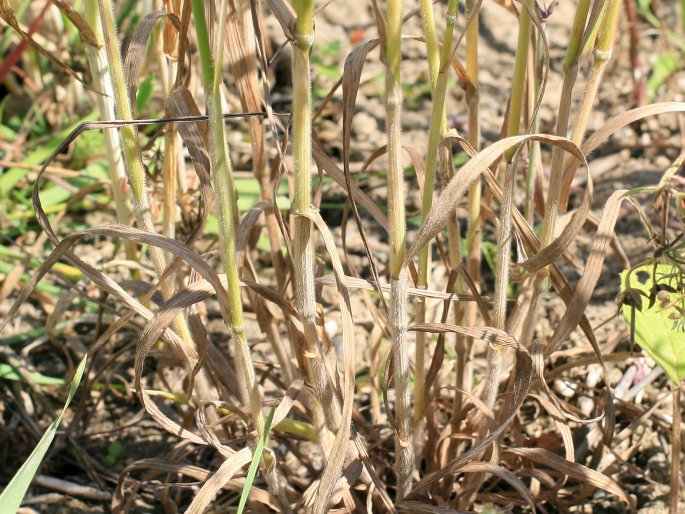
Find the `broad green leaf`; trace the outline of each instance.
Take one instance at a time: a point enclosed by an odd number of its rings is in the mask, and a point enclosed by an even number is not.
[[[76,393],[84,372],[88,356],[84,356],[77,369],[64,407],[55,421],[50,425],[34,450],[0,495],[0,509],[3,514],[14,514],[18,510],[25,495],[39,467],[55,436],[57,430],[68,407]]]
[[[253,459],[248,470],[245,483],[241,495],[237,511],[238,514],[242,514],[244,510],[248,497],[251,488],[258,469],[261,458],[267,439],[275,411],[275,407],[273,407],[267,417],[261,436],[258,441],[253,455]]]
[[[683,293],[679,286],[683,279],[679,268],[669,264],[647,264],[621,273],[622,293],[626,293],[630,289],[641,297],[641,306],[631,306],[624,303],[622,310],[625,319],[630,327],[634,321],[635,330],[634,337],[639,344],[666,373],[675,384],[680,384],[685,377],[685,332],[683,322]]]

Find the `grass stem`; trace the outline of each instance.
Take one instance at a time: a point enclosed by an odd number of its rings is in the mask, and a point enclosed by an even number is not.
[[[594,64],[585,91],[580,109],[570,139],[578,145],[582,145],[589,119],[606,66],[612,56],[618,21],[619,12],[622,4],[621,0],[608,0],[602,19],[598,23],[599,31],[594,50]],[[562,176],[560,208],[565,209],[572,177]],[[572,157],[567,155],[564,167],[572,161]]]
[[[87,46],[88,64],[95,86],[101,94],[95,95],[101,119],[107,121],[116,119],[114,92],[103,35],[102,28],[99,18],[99,11],[95,2],[86,2],[84,8],[85,18],[101,46],[98,48]],[[114,200],[117,221],[122,224],[129,224],[131,215],[130,208],[125,192],[126,188],[126,171],[123,160],[119,132],[115,129],[106,129],[103,134],[105,141],[109,175],[111,182],[112,196]],[[127,260],[138,261],[136,245],[131,241],[125,241],[125,249]]]
[[[230,331],[233,336],[236,352],[236,367],[240,382],[243,403],[250,407],[253,422],[260,438],[265,425],[260,394],[257,388],[253,363],[245,332],[236,244],[237,229],[239,224],[237,198],[237,194],[233,178],[233,171],[226,140],[221,99],[222,73],[225,22],[227,10],[227,0],[222,0],[219,15],[218,31],[213,56],[210,41],[203,0],[192,0],[192,10],[195,21],[203,75],[203,80],[206,93],[209,128],[209,149],[213,183],[218,206],[220,253],[226,277],[229,300]],[[270,492],[284,509],[289,510],[288,503],[281,488],[279,478],[266,473]],[[268,450],[264,455],[265,467],[270,468],[273,464],[273,458]]]
[[[408,278],[403,271],[406,237],[403,172],[401,158],[401,121],[402,99],[400,77],[401,49],[402,0],[387,0],[385,55],[387,60],[386,67],[385,101],[386,113],[386,130],[388,142],[388,202],[391,286],[389,323],[393,341],[393,367],[396,402],[396,432],[395,437],[396,459],[395,467],[398,478],[397,498],[402,500],[411,490],[414,470],[413,421],[409,383],[410,359],[407,337],[407,285]]]
[[[675,387],[673,394],[673,417],[672,438],[671,461],[671,479],[669,501],[669,514],[677,514],[680,500],[680,459],[682,458],[681,451],[681,402],[682,382]]]
[[[515,165],[513,161],[515,150],[505,153],[506,159],[503,188],[503,197],[500,214],[501,223],[498,233],[498,249],[495,274],[494,325],[496,329],[504,330],[507,316],[507,294],[509,286],[509,270],[511,254],[513,194],[514,187]],[[519,30],[508,122],[507,136],[519,135],[520,131],[522,108],[524,103],[529,51],[532,31],[532,21],[526,8],[520,10],[519,23]],[[491,343],[488,348],[487,365],[488,365],[483,392],[483,399],[486,406],[494,411],[503,365],[503,347]],[[533,1],[525,0],[528,8],[533,9]]]
[[[477,0],[467,0],[465,14],[467,20],[471,20],[466,32],[466,70],[474,89],[468,94],[468,126],[467,139],[476,150],[480,149],[479,76],[479,14],[477,10],[478,4]],[[480,275],[482,226],[481,228],[481,210],[482,188],[480,179],[476,179],[471,185],[468,192],[467,205],[466,269],[473,283],[479,288]],[[472,347],[469,339],[458,335],[456,346],[458,358],[457,387],[470,390],[471,373],[470,366]],[[476,302],[469,302],[463,308],[463,318],[460,322],[467,326],[475,326],[478,314]],[[460,280],[456,284],[458,293],[467,293],[466,289]],[[458,401],[455,401],[455,409],[460,408],[462,395],[458,395]],[[459,419],[462,414],[455,412],[455,419]]]
[[[432,206],[439,158],[439,143],[447,129],[445,102],[454,28],[457,17],[457,0],[450,0],[448,6],[442,51],[439,56],[437,45],[429,42],[435,39],[435,27],[431,5],[426,6],[426,1],[422,2],[422,7],[431,74],[433,81],[433,100],[430,126],[425,179],[421,209],[421,220],[425,220]],[[421,430],[425,409],[425,374],[426,334],[422,332],[416,334],[414,431],[416,449],[421,447]],[[430,265],[431,244],[427,244],[419,254],[417,288],[427,288]],[[417,306],[417,323],[425,323],[425,299],[419,299]],[[437,64],[432,54],[439,57]]]
[[[137,132],[134,126],[125,125],[120,128],[122,150],[126,172],[132,196],[135,218],[141,228],[149,232],[155,232],[148,201],[148,193],[145,181],[145,174],[137,138]],[[106,53],[113,84],[116,113],[118,119],[128,121],[133,119],[130,101],[127,91],[112,5],[109,0],[98,0],[101,21]],[[177,353],[187,360],[190,368],[194,367],[197,361],[197,356],[191,335],[184,317],[179,316],[172,323],[173,328],[185,343],[183,347],[173,348]],[[163,253],[157,246],[150,246],[150,253],[157,275],[162,277],[166,265]],[[172,282],[166,279],[160,288],[165,298],[170,298],[174,291]],[[204,374],[199,374],[198,379],[198,387],[206,389]],[[202,395],[207,395],[209,390],[205,390]]]
[[[312,160],[311,131],[311,80],[310,55],[314,40],[314,26],[313,22],[314,6],[313,0],[300,0],[292,3],[296,14],[295,37],[293,48],[293,143],[295,184],[294,199],[294,211],[293,258],[295,305],[303,323],[305,352],[308,364],[307,377],[314,387],[316,398],[323,411],[327,428],[334,433],[339,429],[341,410],[324,362],[324,356],[316,326],[316,304],[314,284],[314,251],[312,235],[312,223],[306,215],[312,210],[311,164]]]

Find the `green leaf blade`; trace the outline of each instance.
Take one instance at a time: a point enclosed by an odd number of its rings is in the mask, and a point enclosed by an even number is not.
[[[68,397],[61,412],[55,421],[50,425],[33,451],[0,495],[0,508],[4,514],[14,514],[18,509],[54,438],[57,430],[67,409],[76,393],[84,372],[87,360],[87,356],[82,359],[77,369],[73,380],[71,386]]]
[[[634,314],[635,320],[635,339],[640,345],[658,365],[662,367],[670,379],[677,385],[685,378],[685,331],[676,328],[676,320],[682,315],[676,306],[683,301],[679,298],[683,292],[671,293],[669,301],[663,301],[657,298],[650,306],[649,296],[654,294],[654,278],[657,285],[667,285],[674,288],[681,271],[675,266],[667,264],[647,264],[636,268],[630,272],[626,270],[621,273],[622,291],[629,289],[636,289],[645,293],[646,297],[643,301],[642,310],[623,304],[622,311],[625,320],[630,325]],[[674,300],[679,303],[673,305]]]

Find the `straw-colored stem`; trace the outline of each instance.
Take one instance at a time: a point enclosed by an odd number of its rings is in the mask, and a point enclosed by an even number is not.
[[[467,20],[471,20],[466,33],[466,67],[468,75],[473,84],[474,88],[468,101],[468,130],[467,137],[472,146],[478,151],[480,146],[479,83],[479,48],[478,44],[479,20],[479,13],[475,10],[478,2],[474,0],[467,0],[465,14]],[[469,188],[467,202],[466,270],[474,284],[479,287],[480,277],[482,228],[481,223],[481,208],[482,188],[480,179],[476,179]],[[456,344],[456,351],[458,359],[457,384],[458,389],[470,389],[472,344],[470,339],[458,334]],[[463,308],[463,316],[460,323],[470,327],[475,326],[477,322],[478,311],[476,302],[468,302]],[[455,421],[461,419],[461,394],[457,393],[453,414]],[[468,293],[459,280],[456,285],[460,293]]]
[[[95,95],[101,119],[107,121],[116,119],[115,106],[113,98],[114,92],[101,26],[99,19],[99,14],[96,2],[86,2],[84,14],[87,21],[97,38],[100,47],[87,46],[88,63],[95,87],[103,94]],[[122,224],[129,224],[131,214],[125,191],[127,183],[126,175],[119,136],[119,132],[115,129],[105,129],[103,133],[107,150],[106,154],[113,198],[114,199],[117,221]],[[138,261],[137,250],[134,242],[127,240],[124,245],[127,259],[134,261]]]
[[[164,139],[163,180],[162,231],[165,236],[175,239],[176,219],[177,185],[180,160],[179,161],[180,138],[175,124],[170,124],[165,128]],[[164,31],[162,25],[157,25],[154,32],[156,40],[156,55],[159,68],[159,75],[162,80],[162,87],[165,96],[170,95],[177,64],[168,60],[164,51]],[[155,9],[160,10],[164,8],[163,3],[158,0],[155,3]]]
[[[313,14],[314,10],[313,0],[300,0],[292,3],[297,15],[293,48],[293,120],[294,194],[293,275],[296,308],[303,324],[305,353],[307,365],[307,378],[313,385],[316,397],[323,410],[327,427],[331,432],[337,432],[340,422],[340,407],[324,362],[324,355],[316,328],[316,307],[314,281],[314,250],[312,236],[312,223],[306,215],[311,212],[312,206],[311,163],[312,159],[311,136],[311,85],[310,54],[314,40]]]
[[[256,383],[253,364],[245,332],[236,247],[236,234],[239,221],[238,217],[237,194],[234,183],[232,166],[226,141],[221,99],[222,74],[221,74],[224,43],[224,30],[227,7],[227,0],[221,2],[218,27],[213,58],[210,46],[203,0],[192,0],[192,10],[195,22],[202,66],[203,80],[207,98],[207,109],[209,125],[209,150],[214,189],[218,206],[220,254],[227,279],[227,288],[229,300],[229,328],[234,340],[236,352],[236,367],[240,382],[242,402],[250,407],[253,422],[259,434],[264,428],[264,419],[261,399]],[[266,472],[265,476],[271,493],[285,511],[290,510],[283,491],[280,478],[272,472]],[[264,455],[264,463],[267,469],[273,469],[272,454],[268,450]]]
[[[402,268],[405,254],[405,230],[404,185],[401,158],[401,106],[402,102],[400,78],[402,9],[402,0],[387,0],[385,56],[387,60],[385,97],[386,113],[386,127],[388,143],[388,200],[391,288],[389,307],[390,311],[389,321],[393,342],[393,365],[396,406],[396,460],[395,467],[398,478],[397,498],[401,499],[411,491],[414,466],[414,453],[412,433],[412,415],[409,383],[410,359],[407,337],[407,277]]]
[[[608,0],[608,4],[603,17],[599,23],[600,29],[594,51],[594,63],[575,125],[574,126],[571,139],[578,145],[582,143],[592,109],[605,68],[612,56],[619,12],[622,4],[622,0]],[[566,160],[568,164],[573,157],[568,156]]]
[[[498,251],[495,276],[494,315],[495,328],[504,330],[506,321],[507,293],[509,285],[509,265],[511,250],[513,193],[515,168],[512,162],[514,152],[509,152],[505,155],[506,159],[498,241]],[[509,113],[507,136],[519,135],[522,107],[524,102],[529,50],[532,30],[532,21],[526,9],[522,9],[519,18],[519,32]],[[486,406],[493,411],[496,400],[503,363],[503,349],[500,345],[489,344],[487,359],[488,366],[483,393],[483,399]],[[526,0],[526,5],[532,9],[532,0]]]
[[[178,153],[177,136],[176,129],[169,125],[164,136],[164,145],[165,153],[163,163],[164,191],[163,195],[162,230],[164,235],[173,239],[175,238],[175,221],[177,190],[178,163]]]
[[[435,27],[432,12],[432,5],[424,0],[422,6],[431,73],[431,78],[435,77],[433,85],[433,99],[427,157],[425,180],[422,200],[421,213],[422,222],[425,220],[432,206],[439,158],[438,147],[447,127],[445,104],[446,90],[454,27],[457,17],[457,0],[450,0],[447,13],[447,20],[443,42],[443,48],[439,59],[436,76],[434,58],[437,54],[437,42],[433,41],[435,37]],[[423,419],[425,408],[425,372],[426,334],[421,332],[416,334],[414,428],[415,445],[418,449],[421,445]],[[430,244],[426,244],[419,254],[417,287],[425,289],[428,285],[428,278],[430,266]],[[418,323],[425,322],[425,298],[418,301],[416,317]]]
[[[669,514],[677,514],[680,497],[680,459],[682,458],[681,451],[681,396],[682,382],[675,387],[673,394],[673,415],[671,461],[671,479],[669,501]]]
[[[270,245],[272,262],[278,287],[284,291],[288,280],[286,266],[282,251],[281,234],[276,213],[277,208],[269,165],[267,158],[263,131],[257,131],[252,128],[253,172],[259,183],[262,200],[274,206],[265,212],[265,226]],[[252,36],[255,32],[252,16],[251,0],[239,0],[238,5],[238,24],[244,37],[245,57],[248,61],[258,62],[256,47],[256,39]],[[276,324],[273,320],[264,331],[277,356],[284,379],[288,382],[295,380],[295,371],[291,361],[292,356],[279,332]],[[251,71],[255,88],[259,87],[258,69],[256,65]],[[264,126],[264,118],[253,118],[249,123]],[[294,339],[292,327],[289,328],[292,341]]]
[[[148,194],[145,182],[145,175],[137,139],[136,127],[126,125],[120,128],[121,141],[125,167],[131,191],[135,217],[139,225],[146,231],[155,232],[148,202]],[[116,114],[118,119],[126,121],[132,120],[132,113],[127,91],[112,5],[109,0],[98,0],[99,9],[106,52],[113,84]],[[197,361],[193,340],[185,320],[181,315],[172,321],[172,327],[186,344],[182,347],[173,349],[187,360],[190,367],[194,367]],[[157,273],[161,278],[166,265],[163,253],[157,246],[150,246],[150,255]],[[166,299],[173,295],[173,284],[166,279],[160,287]],[[201,395],[205,396],[208,392],[204,375],[200,374],[198,378],[198,388],[206,390]]]

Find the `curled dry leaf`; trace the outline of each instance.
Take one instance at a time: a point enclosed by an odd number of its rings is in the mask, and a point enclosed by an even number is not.
[[[540,448],[510,448],[503,451],[505,455],[509,455],[522,457],[552,468],[566,475],[579,481],[584,484],[589,484],[600,490],[604,490],[616,496],[626,503],[632,512],[635,512],[635,503],[631,497],[627,495],[619,485],[613,480],[605,475],[578,463],[573,463],[547,450]]]

